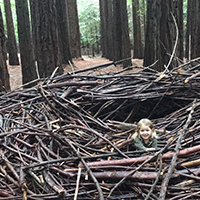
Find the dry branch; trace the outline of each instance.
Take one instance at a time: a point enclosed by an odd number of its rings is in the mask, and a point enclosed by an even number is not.
[[[120,165],[131,165],[144,162],[144,161],[153,157],[154,156],[139,156],[141,157],[125,159],[115,160],[106,160],[93,162],[87,163],[89,167],[95,168],[101,166],[110,166],[115,165],[113,166]],[[198,145],[193,147],[192,147],[182,150],[178,153],[178,157],[183,157],[188,155],[189,154],[194,153],[200,151],[200,145]],[[163,160],[170,159],[174,156],[175,153],[173,152],[170,152],[163,154],[162,158]]]
[[[199,77],[192,69],[199,69],[197,64],[183,73],[176,73],[179,67],[160,78],[160,74],[155,71],[142,70],[126,74],[122,72],[98,75],[93,72],[94,68],[88,69],[89,75],[78,72],[72,75],[66,74],[46,80],[40,80],[40,84],[32,88],[18,89],[7,93],[0,96],[0,132],[1,158],[0,199],[59,199],[79,199],[83,197],[90,199],[115,199],[132,198],[139,199],[149,197],[157,200],[161,189],[161,178],[166,175],[167,169],[170,165],[170,159],[175,155],[174,151],[179,134],[183,129],[188,117],[188,113],[191,109],[193,100],[197,98],[197,104],[190,124],[186,130],[180,144],[181,148],[175,163],[176,170],[172,172],[173,184],[185,187],[173,187],[169,181],[166,195],[167,199],[178,197],[185,198],[192,194],[196,199],[200,187],[196,171],[199,165],[200,138],[199,133],[200,128],[199,83]],[[140,119],[150,115],[159,135],[158,144],[159,150],[155,152],[136,151],[131,138],[136,122]],[[187,63],[179,68],[189,67],[191,63]],[[81,175],[77,173],[81,162]],[[183,168],[188,170],[182,172]]]

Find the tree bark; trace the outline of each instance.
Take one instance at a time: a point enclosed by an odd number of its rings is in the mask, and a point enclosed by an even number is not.
[[[28,4],[27,0],[17,0],[15,1],[16,5],[17,19],[18,25],[18,29],[19,43],[21,59],[22,71],[22,83],[24,84],[36,79],[37,77],[35,64],[34,57],[33,47],[31,33],[29,15]]]
[[[175,16],[179,31],[179,37],[178,44],[177,48],[176,55],[180,60],[183,60],[184,54],[184,50],[183,46],[184,42],[184,37],[183,20],[183,1],[181,0],[176,0],[178,1],[173,1],[174,14]]]
[[[113,26],[114,26],[113,30],[114,36],[113,34],[114,42],[114,46],[113,44],[114,52],[114,60],[117,61],[125,59],[122,63],[124,68],[131,65],[131,60],[130,41],[128,27],[127,7],[126,0],[117,0],[113,1]]]
[[[6,15],[7,34],[8,38],[7,43],[7,48],[9,55],[9,64],[12,65],[19,65],[19,61],[18,54],[17,45],[16,41],[14,28],[12,14],[10,0],[4,0],[5,11]]]
[[[199,34],[200,32],[200,18],[199,20],[200,14],[200,2],[197,0],[193,0],[192,5],[191,14],[191,18],[189,22],[190,24],[191,22],[191,59],[196,58],[200,56],[200,46],[199,48],[200,42]]]
[[[38,35],[36,34],[38,34],[38,30],[37,21],[39,20],[39,16],[38,16],[39,14],[38,7],[39,9],[38,2],[37,0],[29,0],[30,5],[31,19],[32,34],[33,42],[33,46],[35,61],[38,61],[38,43],[37,39]]]
[[[109,48],[108,43],[108,34],[112,34],[110,33],[108,33],[108,0],[101,0],[99,1],[100,5],[100,12],[101,28],[101,41],[102,53],[102,57],[109,58],[108,51]],[[112,15],[112,11],[110,11],[111,13]]]
[[[70,48],[72,58],[80,58],[81,56],[81,51],[80,34],[79,23],[77,7],[77,0],[68,0],[66,1],[67,5],[68,21],[69,30],[69,34]]]
[[[59,46],[58,31],[57,17],[56,8],[56,1],[54,0],[49,1],[47,0],[39,1],[41,0],[34,0],[37,1],[38,9],[37,7],[39,14],[38,12],[37,27],[37,43],[38,59],[37,57],[38,63],[39,73],[41,78],[49,77],[54,71],[58,66],[58,68],[57,74],[62,74],[64,70],[63,70],[60,52]]]
[[[160,36],[160,29],[161,9],[161,0],[147,0],[147,15],[146,13],[147,19],[146,29],[145,40],[144,61],[144,66],[148,66],[151,65],[157,61],[161,60],[160,47],[160,40],[159,42]],[[163,67],[158,64],[160,63],[158,63],[154,65],[154,69],[158,69],[156,70],[161,71],[163,70]]]
[[[117,180],[121,179],[120,180],[125,177],[128,177],[128,180],[153,180],[157,178],[158,174],[155,172],[151,172],[139,171],[135,172],[132,176],[130,176],[127,176],[131,173],[130,172],[124,171],[119,172],[113,171],[106,171],[102,172],[93,172],[93,175],[98,179],[111,180],[115,179],[113,180]]]
[[[108,12],[107,17],[107,28],[106,26],[107,34],[106,32],[107,38],[107,55],[108,59],[113,60],[114,60],[114,56],[113,41],[113,5],[112,0],[108,0],[107,5]]]
[[[100,166],[104,166],[121,165],[130,165],[138,163],[141,163],[153,156],[147,155],[148,156],[143,156],[139,157],[126,159],[116,160],[107,160],[92,162],[87,163],[90,168],[92,168]],[[185,156],[188,154],[194,153],[199,151],[200,149],[200,145],[196,145],[198,146],[195,146],[181,150],[178,155],[178,157]],[[175,153],[173,152],[168,152],[164,154],[163,153],[162,157],[163,161],[165,159],[171,159]]]
[[[191,51],[191,26],[193,22],[194,21],[190,21],[192,13],[191,14],[192,5],[194,1],[195,0],[189,0],[191,1],[187,1],[187,19],[186,34],[186,45],[185,56],[189,61],[191,58],[191,53],[190,55]]]
[[[72,60],[69,43],[69,36],[68,31],[69,33],[68,27],[68,23],[67,10],[66,0],[56,0],[56,4],[58,20],[58,24],[59,40],[60,51],[62,55],[62,64],[69,64],[69,61],[72,62]]]
[[[152,67],[159,71],[164,71],[166,66],[171,69],[179,64],[180,59],[183,60],[183,4],[181,0],[176,1],[170,0],[156,0],[152,1],[148,0],[147,3],[147,27],[145,39],[145,51],[144,66],[148,66],[156,62],[158,62]],[[178,32],[177,30],[178,27]]]
[[[161,19],[162,25],[161,23],[160,30],[161,60],[160,64],[163,66],[168,64],[169,61],[175,47],[175,57],[172,62],[169,68],[170,69],[174,68],[175,67],[181,63],[179,62],[183,60],[183,4],[182,0],[172,1],[174,0],[162,0],[161,3],[162,14]],[[175,18],[178,29],[178,39],[177,46],[175,46],[177,34],[176,29],[175,23],[173,19],[173,15]]]
[[[170,55],[172,54],[173,45],[175,30],[174,23],[172,18],[171,13],[173,13],[172,9],[171,0],[161,0],[161,16],[160,33],[160,37],[159,39],[160,41],[158,45],[160,45],[160,50],[161,56],[159,62],[160,68],[159,72],[160,71],[164,70],[164,65],[167,65],[170,59]],[[171,64],[169,69],[171,69],[173,68]]]
[[[0,92],[7,90],[10,90],[9,77],[6,61],[5,51],[6,47],[5,49],[5,43],[6,39],[4,31],[4,27],[2,15],[1,8],[0,9]]]
[[[133,18],[133,37],[134,35],[133,41],[134,39],[133,46],[133,54],[134,58],[143,58],[143,48],[142,44],[141,27],[140,21],[139,6],[139,0],[132,0],[132,4]]]

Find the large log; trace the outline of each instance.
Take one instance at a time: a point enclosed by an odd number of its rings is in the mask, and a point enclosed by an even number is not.
[[[89,162],[88,165],[90,167],[95,168],[93,167],[104,166],[121,165],[130,165],[138,163],[141,163],[150,158],[154,156],[148,155],[147,156],[143,156],[135,158],[124,159],[114,160],[106,160],[93,162]],[[200,151],[200,145],[198,145],[196,146],[184,149],[179,152],[178,157],[186,156],[187,155],[191,153],[194,153]],[[174,152],[168,152],[164,154],[163,153],[162,159],[171,159],[174,154]],[[82,167],[81,164],[80,166]]]
[[[156,172],[136,171],[138,172],[136,172],[131,176],[130,176],[127,176],[131,173],[128,171],[123,171],[119,172],[118,170],[118,172],[114,171],[106,171],[102,172],[93,172],[93,175],[98,179],[104,179],[108,180],[113,179],[117,180],[121,179],[125,177],[128,177],[129,180],[155,180],[158,175]]]

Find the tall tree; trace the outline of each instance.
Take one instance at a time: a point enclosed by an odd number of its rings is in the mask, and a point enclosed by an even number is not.
[[[190,26],[189,30],[189,34],[191,37],[191,59],[196,58],[200,56],[200,46],[199,48],[200,42],[199,36],[200,32],[200,18],[199,20],[200,14],[200,2],[197,0],[191,0],[190,5],[191,7],[189,11],[190,11],[190,19],[187,20],[190,20],[186,23],[188,23],[188,28]],[[190,23],[192,24],[189,25],[189,23]],[[189,6],[189,1],[188,4]]]
[[[139,5],[139,0],[132,0],[133,19],[133,34],[134,38],[132,39],[134,39],[133,46],[133,54],[134,58],[143,58],[143,48],[142,41],[141,28],[140,19],[140,15],[139,10],[140,12]]]
[[[197,5],[196,9],[197,9],[196,13],[196,17],[195,19],[197,27],[196,26],[195,39],[196,43],[195,41],[194,51],[193,58],[198,57],[200,57],[200,36],[199,38],[200,32],[200,2],[198,1],[197,0]]]
[[[107,11],[107,7],[108,9],[106,2],[108,1],[106,0],[99,0],[100,12],[100,19],[101,35],[101,43],[102,57],[107,57],[107,40],[106,27]]]
[[[56,1],[54,0],[48,1],[50,0],[46,0],[40,1],[41,0],[36,0],[34,1],[38,1],[36,5],[38,6],[37,10],[38,12],[37,16],[38,16],[36,25],[37,31],[37,46],[38,56],[37,58],[40,77],[47,77],[51,75],[58,66],[57,74],[63,74],[63,70],[60,52],[59,46],[58,31],[57,16],[56,5]]]
[[[29,14],[28,4],[27,0],[17,0],[15,1],[16,5],[17,19],[18,25],[18,29],[19,43],[21,59],[22,71],[22,83],[24,84],[36,79],[37,77],[35,63],[33,51],[33,47],[31,33],[30,25]]]
[[[175,33],[175,29],[174,22],[171,15],[173,14],[172,9],[171,0],[161,0],[161,23],[159,29],[160,27],[160,35],[159,40],[160,50],[161,56],[159,61],[159,65],[164,69],[164,65],[168,65],[167,64],[169,61],[171,53],[172,55],[173,44]],[[171,67],[169,68],[172,68],[172,64]]]
[[[101,0],[99,1],[100,7],[100,13],[101,31],[101,40],[102,56],[111,60],[114,60],[113,43],[113,5],[112,0]]]
[[[113,27],[114,29],[113,24],[113,4],[112,0],[108,0],[107,5],[108,10],[107,19],[106,27],[107,43],[107,55],[108,59],[113,60],[114,60],[114,56],[113,41],[114,43],[113,36]]]
[[[172,1],[174,0],[165,0],[161,1],[161,7],[162,11],[161,20],[162,23],[160,27],[161,35],[160,33],[161,56],[161,60],[160,64],[164,66],[165,65],[167,65],[170,59],[170,57],[174,50],[175,50],[174,58],[172,62],[171,63],[170,68],[172,68],[176,66],[179,62],[179,60],[183,60],[183,4],[182,0]],[[178,39],[177,41],[175,40]]]
[[[176,0],[178,1],[173,1],[173,11],[176,21],[178,28],[178,42],[177,46],[176,55],[180,60],[183,60],[184,54],[184,46],[183,48],[184,40],[184,30],[183,26],[184,28],[183,21],[183,0]]]
[[[10,0],[4,0],[5,11],[6,15],[6,19],[7,33],[8,38],[7,43],[7,48],[9,55],[9,64],[12,65],[19,65],[19,61],[18,54],[17,46],[15,34],[13,22],[12,13],[11,7]]]
[[[152,64],[158,60],[158,62],[161,58],[160,51],[160,40],[159,42],[160,34],[160,27],[161,9],[161,5],[160,1],[162,0],[147,0],[147,11],[146,15],[147,19],[146,29],[145,40],[144,61],[144,66],[148,66]],[[153,66],[158,70],[160,71],[163,69],[158,63]]]
[[[5,50],[5,43],[6,37],[5,37],[3,21],[1,9],[0,7],[0,90],[1,92],[6,90],[10,90],[9,77],[6,61]]]
[[[192,10],[192,5],[194,1],[195,0],[189,0],[191,1],[187,1],[187,19],[186,34],[186,43],[185,52],[185,56],[189,61],[191,58],[191,28],[194,23],[194,20],[190,20],[192,19],[191,16],[191,15],[195,13],[191,12]]]
[[[130,42],[128,25],[127,6],[126,0],[114,0],[113,3],[113,30],[114,36],[113,40],[114,46],[113,44],[114,52],[114,59],[115,61],[124,60],[123,63],[123,67],[126,67],[131,65],[131,59]]]
[[[182,32],[183,28],[183,10],[181,6],[183,6],[179,0],[174,2],[173,0],[156,0],[152,1],[148,0],[147,3],[147,24],[145,44],[145,51],[144,66],[150,65],[157,61],[158,61],[154,66],[155,70],[162,71],[166,68],[163,66],[167,66],[170,69],[177,65],[178,61],[183,58],[183,36]],[[179,6],[181,8],[176,8]]]
[[[37,0],[29,0],[30,5],[31,21],[31,23],[32,37],[33,43],[34,55],[35,61],[38,61],[38,40],[37,42],[38,27],[37,23],[39,19],[39,14],[38,7],[39,9],[38,2]]]
[[[59,43],[62,56],[62,63],[65,64],[69,64],[69,61],[72,62],[72,60],[69,43],[69,36],[68,31],[69,33],[68,26],[68,21],[67,10],[66,0],[56,0],[56,4],[58,20],[58,24],[59,38]]]
[[[77,0],[67,0],[66,3],[67,3],[68,21],[69,29],[70,47],[71,54],[72,58],[80,58],[81,56],[81,50],[80,35],[79,22],[78,15],[77,4]]]

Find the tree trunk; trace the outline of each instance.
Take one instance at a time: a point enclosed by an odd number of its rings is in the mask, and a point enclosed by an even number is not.
[[[169,69],[171,69],[175,67],[181,63],[179,63],[180,59],[182,62],[183,58],[183,5],[182,0],[172,1],[174,0],[165,0],[161,1],[161,6],[162,12],[161,21],[162,23],[160,29],[160,38],[161,44],[160,42],[161,48],[161,61],[160,63],[162,66],[167,65],[173,52],[174,48],[176,48],[174,57],[175,56],[171,64],[170,65]],[[175,23],[173,19],[173,15],[175,18],[178,30],[178,41],[177,46],[175,46],[177,34],[176,29]]]
[[[123,63],[123,67],[126,67],[132,65],[131,60],[130,41],[128,27],[127,7],[126,0],[117,0],[113,1],[113,21],[114,31],[113,29],[114,36],[113,34],[114,40],[114,46],[113,44],[114,52],[114,59],[115,61],[124,60],[122,63]]]
[[[102,53],[102,57],[108,58],[108,29],[107,31],[108,25],[108,0],[101,0],[99,1],[100,7],[100,12],[101,28],[101,43]]]
[[[183,1],[181,0],[176,0],[178,1],[173,1],[174,14],[175,16],[178,27],[179,33],[179,38],[177,47],[176,56],[181,60],[183,60],[184,54],[184,50],[183,45],[184,41],[184,37],[183,20]]]
[[[189,22],[190,24],[191,22],[191,59],[196,58],[200,56],[200,46],[199,48],[200,42],[199,34],[200,32],[200,18],[199,20],[200,14],[200,2],[197,0],[193,0],[191,12],[191,18]]]
[[[108,9],[108,13],[107,17],[108,15],[107,24],[107,31],[108,51],[107,49],[108,54],[109,55],[107,55],[110,60],[114,60],[114,56],[113,41],[113,5],[112,0],[108,0],[108,4],[107,5]]]
[[[39,19],[39,14],[38,7],[39,9],[38,2],[37,0],[29,0],[30,4],[31,19],[32,33],[33,42],[33,46],[35,61],[38,61],[38,43],[37,39],[38,35],[37,36],[38,32],[38,28],[37,23]]]
[[[113,39],[113,5],[112,0],[101,0],[99,1],[100,5],[100,10],[101,28],[101,42],[102,52],[102,56],[111,60],[114,60],[114,56]]]
[[[62,62],[61,59],[59,46],[58,33],[57,17],[56,8],[56,1],[54,0],[49,1],[47,0],[42,0],[44,1],[37,0],[38,8],[37,7],[39,14],[38,12],[37,29],[38,33],[37,34],[37,39],[38,63],[39,73],[41,78],[49,77],[54,71],[58,66],[58,69],[57,74],[62,74],[63,72]]]
[[[165,0],[156,0],[152,1],[148,0],[147,3],[147,24],[145,50],[144,66],[147,66],[157,62],[153,67],[158,71],[162,71],[166,68],[163,67],[166,66],[170,69],[174,68],[179,63],[178,61],[183,59],[183,12],[182,7],[183,5],[181,1]],[[179,28],[178,32],[179,34],[177,35],[177,28]],[[177,44],[175,43],[178,35]],[[173,56],[173,59],[170,57]]]
[[[114,38],[114,47],[113,45],[114,51],[114,61],[118,61],[122,59],[122,36],[121,21],[121,17],[120,4],[120,0],[116,0],[114,1],[113,2],[113,24],[114,28],[113,32]]]
[[[170,57],[170,56],[172,53],[173,43],[174,39],[173,37],[175,33],[174,23],[172,18],[171,13],[173,13],[172,10],[171,0],[161,0],[161,11],[162,15],[161,15],[160,34],[160,43],[157,45],[160,45],[160,49],[161,55],[159,63],[161,71],[164,70],[164,65],[167,65],[169,61]],[[170,65],[170,69],[172,69],[172,65]]]
[[[145,39],[146,27],[146,6],[147,8],[146,4],[147,4],[146,0],[142,0],[142,5],[144,10],[143,17],[142,22],[143,20],[143,32],[142,30],[143,34],[143,39]],[[145,40],[144,43],[145,45]],[[144,47],[143,46],[143,48],[144,48]]]
[[[6,37],[5,37],[3,21],[1,9],[0,7],[0,92],[7,90],[10,90],[9,77],[6,61],[5,50],[6,49],[5,46]]]
[[[7,48],[9,55],[9,64],[12,65],[19,65],[19,61],[18,54],[17,45],[15,35],[13,21],[11,7],[10,0],[4,0],[5,11],[6,15],[7,34],[8,38],[7,43]]]
[[[29,16],[28,4],[27,0],[16,0],[16,9],[17,15],[18,29],[19,43],[21,59],[22,71],[22,83],[24,84],[36,79],[37,77],[35,64],[34,57],[32,41]]]
[[[159,42],[160,36],[160,29],[161,9],[161,5],[160,1],[162,0],[147,0],[147,21],[146,28],[145,41],[144,60],[144,66],[148,66],[151,65],[157,61],[158,61],[161,59],[160,50],[160,40]],[[153,67],[159,71],[163,71],[163,67],[157,62]]]
[[[186,45],[185,56],[189,61],[191,58],[191,26],[193,22],[193,21],[194,20],[190,21],[191,20],[191,16],[192,12],[191,14],[192,5],[194,1],[195,0],[191,0],[187,1],[187,19],[186,34]]]
[[[77,7],[77,0],[69,0],[65,1],[67,2],[68,22],[69,28],[69,33],[70,49],[72,58],[80,58],[81,56],[81,51],[80,36],[79,23]]]
[[[66,6],[66,0],[56,0],[56,4],[58,20],[58,24],[59,38],[59,43],[60,49],[62,56],[62,64],[69,64],[69,60],[71,63],[72,61],[69,44],[68,24],[68,20]]]
[[[133,40],[134,38],[133,46],[134,44],[133,49],[133,54],[134,58],[143,58],[143,48],[142,44],[141,29],[140,21],[139,6],[139,0],[132,0],[133,19],[133,33],[134,37]]]

